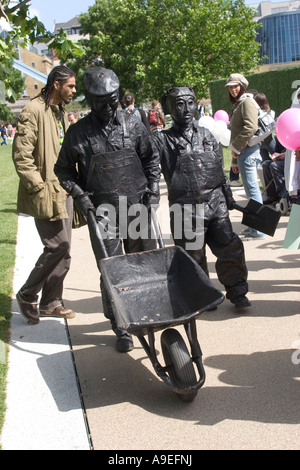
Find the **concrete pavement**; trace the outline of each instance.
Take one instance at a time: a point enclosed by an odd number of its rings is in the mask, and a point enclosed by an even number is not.
[[[64,297],[66,305],[77,312],[76,318],[68,321],[67,330],[63,321],[44,319],[36,327],[26,324],[13,300],[12,337],[10,347],[10,360],[6,419],[1,439],[2,449],[43,449],[147,450],[240,449],[274,449],[278,450],[299,449],[300,391],[300,344],[299,310],[300,306],[300,250],[283,250],[282,245],[288,220],[286,216],[281,218],[275,236],[261,240],[244,242],[249,273],[249,296],[252,306],[244,315],[237,315],[227,299],[213,312],[204,312],[197,321],[198,338],[203,352],[207,380],[192,403],[184,403],[157,377],[145,352],[135,337],[135,349],[128,354],[119,355],[115,349],[115,337],[103,315],[99,287],[99,274],[92,255],[86,226],[73,232],[71,269],[66,279]],[[18,250],[15,278],[15,293],[22,283],[20,273],[25,279],[37,257],[23,247]],[[231,218],[235,230],[238,234],[242,229],[240,212],[232,211]],[[215,274],[214,258],[208,250],[209,269],[216,284],[222,291]],[[242,188],[235,191],[236,200],[246,203]],[[161,223],[164,234],[168,229],[168,220],[164,215]],[[22,222],[19,228],[19,243],[24,237]],[[161,203],[166,205],[166,192],[163,186]],[[156,339],[156,349],[160,350],[159,332]],[[36,240],[31,247],[40,252]],[[32,225],[29,239],[33,240]],[[29,217],[24,223],[30,225]]]

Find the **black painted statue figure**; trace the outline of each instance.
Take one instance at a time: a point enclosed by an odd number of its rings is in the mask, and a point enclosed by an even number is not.
[[[194,90],[188,87],[177,87],[169,90],[163,96],[161,101],[164,113],[172,115],[173,125],[170,129],[165,130],[153,137],[160,154],[162,171],[168,188],[168,196],[170,208],[171,229],[175,244],[184,248],[199,264],[208,276],[206,253],[206,243],[216,257],[216,270],[219,280],[224,286],[226,290],[226,296],[235,306],[239,312],[245,307],[251,306],[246,296],[248,289],[247,278],[248,274],[245,259],[243,243],[233,231],[228,211],[234,202],[229,182],[224,172],[223,162],[218,143],[210,132],[205,128],[199,127],[194,119],[196,104]],[[186,230],[185,222],[190,219],[191,230]]]
[[[153,150],[151,138],[144,125],[132,115],[124,113],[117,109],[119,101],[119,80],[113,71],[100,67],[91,67],[84,75],[85,95],[92,111],[68,129],[55,168],[55,172],[62,186],[74,199],[75,204],[85,216],[90,208],[95,212],[99,229],[106,234],[104,242],[109,257],[125,253],[137,252],[155,248],[155,241],[145,237],[134,238],[120,229],[120,218],[125,219],[127,229],[134,216],[128,216],[128,210],[133,204],[142,203],[148,207],[159,202],[159,181],[160,175],[159,156]],[[127,352],[133,348],[132,337],[125,331],[117,328],[110,303],[102,280],[100,283],[105,317],[110,319],[113,329],[117,336],[117,349],[121,352]],[[103,256],[99,249],[94,234],[90,229],[90,238],[97,263]]]

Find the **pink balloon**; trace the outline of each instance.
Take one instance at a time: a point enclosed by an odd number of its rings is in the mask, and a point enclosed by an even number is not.
[[[276,122],[276,129],[275,127],[276,136],[280,143],[286,148],[291,150],[295,150],[300,148],[300,108],[291,108],[281,113]]]
[[[224,110],[218,110],[214,115],[214,120],[218,121],[219,120],[224,121],[227,125],[229,121],[229,116],[227,112]]]

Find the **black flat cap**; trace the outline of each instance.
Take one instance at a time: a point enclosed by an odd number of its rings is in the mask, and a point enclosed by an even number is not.
[[[103,96],[113,93],[118,90],[120,85],[119,80],[115,73],[111,70],[101,67],[92,67],[84,73],[83,79],[84,85],[86,92],[94,95]]]

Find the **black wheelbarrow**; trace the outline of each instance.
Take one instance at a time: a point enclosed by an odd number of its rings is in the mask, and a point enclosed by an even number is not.
[[[194,399],[205,381],[205,373],[202,361],[202,352],[197,338],[196,323],[196,318],[203,312],[214,308],[224,300],[224,295],[214,285],[197,263],[180,247],[174,246],[164,247],[155,211],[152,211],[152,219],[156,232],[159,245],[159,249],[137,253],[108,257],[105,248],[94,214],[90,211],[88,218],[89,227],[97,236],[100,242],[102,251],[106,256],[99,263],[102,278],[110,299],[118,328],[126,330],[137,337],[151,361],[158,376],[184,401],[190,401]],[[155,346],[155,333],[160,330],[164,330],[161,334],[161,347],[165,364],[159,362]],[[174,327],[183,324],[188,340],[190,352],[181,334]]]

